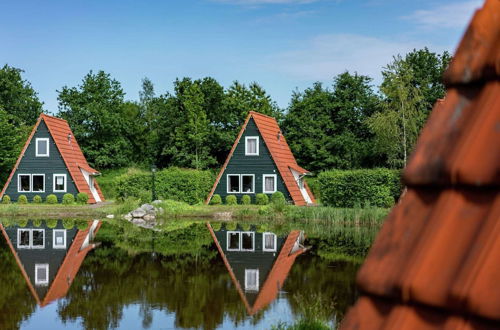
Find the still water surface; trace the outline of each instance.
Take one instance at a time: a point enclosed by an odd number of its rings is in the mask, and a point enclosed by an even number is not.
[[[301,318],[312,316],[322,318],[334,328],[357,297],[354,281],[357,269],[371,241],[343,232],[310,235],[301,229],[274,229],[260,225],[189,222],[172,226],[160,232],[137,228],[125,222],[115,222],[63,220],[33,221],[3,221],[0,246],[0,329],[165,329],[188,328],[219,329],[267,329],[284,322],[290,324]]]

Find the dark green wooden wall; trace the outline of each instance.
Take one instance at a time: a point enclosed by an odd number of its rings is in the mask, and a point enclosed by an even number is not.
[[[42,120],[39,125],[13,177],[5,193],[11,197],[12,201],[17,201],[18,197],[22,194],[26,195],[30,203],[35,195],[41,196],[44,200],[50,194],[54,194],[58,197],[58,201],[62,202],[62,196],[66,193],[53,193],[53,174],[66,174],[67,182],[67,193],[76,194],[78,193],[77,189],[66,166],[44,121]],[[18,193],[18,174],[45,174],[45,193],[38,192],[30,193],[26,192]],[[49,157],[36,157],[36,138],[49,138]]]
[[[252,117],[248,123],[228,164],[215,190],[214,194],[219,194],[225,200],[226,195],[235,195],[240,203],[242,195],[250,195],[254,203],[255,200],[255,194],[263,192],[263,174],[277,174],[277,190],[282,192],[287,200],[291,200],[291,197],[263,139]],[[251,194],[232,193],[230,194],[227,193],[227,174],[255,174],[255,193]],[[245,136],[259,136],[259,156],[245,156]]]

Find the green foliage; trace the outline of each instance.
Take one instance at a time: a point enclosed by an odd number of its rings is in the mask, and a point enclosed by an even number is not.
[[[86,230],[88,227],[89,226],[88,221],[82,220],[77,220],[76,223],[77,228],[80,230]]]
[[[27,196],[25,195],[19,195],[17,202],[19,204],[27,204],[28,202]]]
[[[67,193],[63,195],[62,202],[63,204],[68,205],[73,204],[75,202],[75,198],[73,194]]]
[[[225,201],[226,199],[226,204],[229,205],[237,205],[237,197],[234,195],[228,195],[227,197],[226,195]]]
[[[210,205],[218,205],[222,204],[222,199],[220,195],[218,194],[214,194],[211,199],[210,201]]]
[[[243,195],[241,199],[241,204],[246,205],[250,205],[251,203],[251,197],[248,195]]]
[[[351,207],[364,205],[368,203],[373,206],[384,207],[390,207],[399,196],[401,189],[399,182],[400,172],[396,170],[380,169],[366,169],[362,170],[335,170],[322,172],[318,177],[322,196],[322,203],[329,206],[342,207]]]
[[[9,195],[4,195],[2,198],[2,204],[9,204],[11,203],[11,199]]]
[[[68,230],[70,230],[70,229],[74,228],[75,224],[75,220],[71,219],[64,219],[63,222],[63,227]]]
[[[32,200],[33,203],[38,204],[42,203],[43,201],[41,196],[39,195],[35,195]]]
[[[51,194],[46,197],[46,203],[49,204],[57,204],[58,202],[57,196],[53,194]]]
[[[38,228],[39,227],[41,227],[43,222],[42,220],[38,219],[37,220],[33,220],[33,225]]]
[[[88,201],[89,197],[87,193],[81,192],[77,194],[76,199],[77,203],[82,204],[86,204]]]
[[[286,204],[286,200],[284,195],[282,192],[278,191],[274,193],[273,193],[271,197],[271,203],[275,205],[284,205]]]
[[[312,193],[317,201],[321,199],[321,194],[319,182],[317,177],[310,177],[306,176],[305,179],[306,182]]]
[[[29,128],[21,123],[17,123],[20,119],[9,113],[2,107],[2,96],[5,91],[1,89],[2,87],[1,76],[2,69],[0,72],[0,185],[3,185],[14,165],[21,151],[24,140],[28,133]]]
[[[48,219],[47,222],[47,227],[53,229],[57,227],[58,221],[57,219]]]
[[[268,195],[262,193],[258,193],[257,195],[256,193],[256,204],[259,205],[267,205],[269,203],[269,199]]]

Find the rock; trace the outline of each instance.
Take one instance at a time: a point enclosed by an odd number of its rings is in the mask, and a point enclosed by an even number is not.
[[[125,220],[131,221],[133,217],[132,217],[131,213],[127,213],[129,214],[124,215],[124,219],[127,219]]]
[[[134,218],[132,221],[132,223],[136,225],[143,226],[146,224],[145,220],[144,220],[140,218]]]
[[[108,215],[105,217],[109,219],[114,219],[115,216],[112,214]]]
[[[150,222],[148,221],[152,221],[156,220],[156,217],[154,215],[150,214],[146,214],[143,218],[144,220]]]
[[[214,213],[213,217],[215,221],[216,220],[228,221],[232,220],[232,212],[216,212],[218,213]]]
[[[154,211],[155,209],[156,208],[152,205],[148,204],[144,204],[139,208],[141,209],[147,213],[150,213]]]
[[[143,216],[147,214],[146,213],[143,209],[139,208],[140,209],[137,209],[131,212],[131,216],[134,218],[140,218],[145,217]]]
[[[162,203],[164,201],[160,200],[156,200],[151,203],[155,205]]]

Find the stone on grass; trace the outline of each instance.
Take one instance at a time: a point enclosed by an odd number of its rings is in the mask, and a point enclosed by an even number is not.
[[[114,219],[114,215],[112,214],[110,214],[105,217],[109,219]]]
[[[139,208],[140,209],[137,209],[131,212],[132,217],[135,218],[141,218],[145,216],[146,214],[146,213],[143,209]]]

